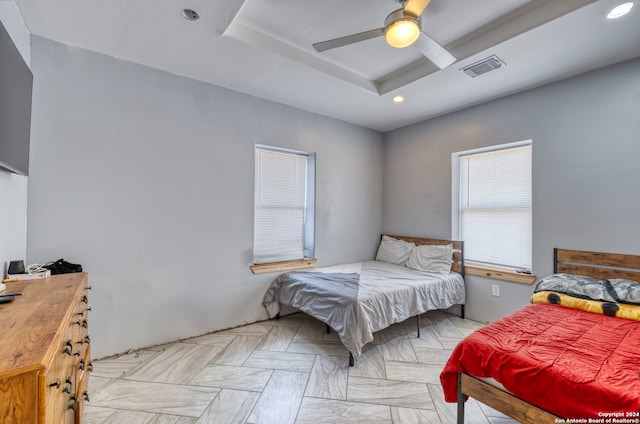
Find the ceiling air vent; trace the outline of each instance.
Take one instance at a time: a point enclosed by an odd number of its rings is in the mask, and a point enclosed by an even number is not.
[[[472,77],[476,77],[506,65],[502,60],[494,55],[487,58],[466,67],[461,69],[465,72],[464,73]]]

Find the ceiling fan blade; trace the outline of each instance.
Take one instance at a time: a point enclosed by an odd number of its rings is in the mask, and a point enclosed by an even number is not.
[[[455,57],[426,34],[422,32],[419,37],[413,45],[428,59],[441,69],[446,68],[458,60]]]
[[[409,0],[404,8],[404,11],[409,13],[417,17],[421,15],[430,2],[430,0]]]
[[[384,35],[384,28],[378,28],[376,29],[367,31],[326,41],[313,44],[314,49],[319,52],[321,52],[355,43],[363,41]]]

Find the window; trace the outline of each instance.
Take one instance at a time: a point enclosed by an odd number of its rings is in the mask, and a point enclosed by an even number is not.
[[[254,264],[260,264],[309,258],[314,257],[315,154],[261,145],[255,145],[255,192],[254,215]]]
[[[532,231],[531,140],[523,142],[511,143],[490,148],[460,152],[452,154],[453,184],[453,236],[465,242],[465,258],[473,263],[486,266],[498,266],[531,270]]]

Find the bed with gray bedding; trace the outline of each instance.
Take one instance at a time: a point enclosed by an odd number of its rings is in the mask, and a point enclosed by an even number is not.
[[[323,322],[336,331],[345,347],[356,357],[360,356],[363,346],[373,340],[373,333],[414,316],[436,309],[445,309],[457,304],[464,304],[465,296],[464,278],[461,273],[454,271],[442,273],[411,269],[406,266],[376,260],[308,270],[287,272],[277,277],[270,285],[264,297],[264,305],[272,319],[278,316],[281,304],[294,307]],[[454,269],[463,270],[462,266]]]

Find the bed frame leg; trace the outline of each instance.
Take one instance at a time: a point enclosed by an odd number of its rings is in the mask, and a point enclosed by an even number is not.
[[[462,389],[462,374],[458,372],[457,389],[457,424],[464,424],[465,416],[464,405],[465,407],[464,396]]]
[[[420,316],[419,314],[415,317],[417,317],[417,338],[420,338],[420,326],[421,328],[420,321]]]
[[[349,354],[349,366],[352,367],[354,366],[354,358],[352,353],[350,351]]]
[[[461,318],[464,319],[465,317],[465,304],[461,304],[460,307],[461,305]]]

